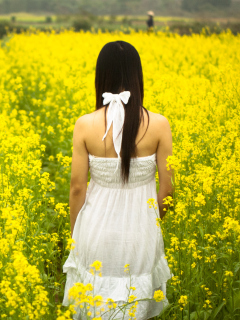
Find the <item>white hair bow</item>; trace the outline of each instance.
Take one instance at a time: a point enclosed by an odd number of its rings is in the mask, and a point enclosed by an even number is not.
[[[129,91],[125,91],[118,94],[114,94],[107,92],[103,93],[102,96],[104,98],[103,103],[103,105],[110,103],[109,106],[107,117],[107,129],[102,139],[102,141],[104,140],[111,126],[112,123],[113,125],[113,142],[115,150],[118,156],[118,159],[120,159],[120,155],[122,140],[122,133],[125,116],[125,111],[122,103],[127,104],[130,96],[130,92]],[[117,166],[116,171],[118,167],[118,163],[117,162]]]

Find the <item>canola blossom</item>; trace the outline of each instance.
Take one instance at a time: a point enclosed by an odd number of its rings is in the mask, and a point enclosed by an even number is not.
[[[62,274],[62,266],[74,244],[71,239],[68,202],[73,129],[76,121],[81,115],[95,111],[94,73],[97,57],[103,45],[110,41],[123,40],[129,42],[136,47],[142,60],[144,80],[144,106],[150,111],[162,114],[169,120],[173,136],[173,156],[168,158],[168,166],[174,169],[174,194],[163,201],[169,207],[163,219],[155,217],[164,239],[166,259],[174,276],[167,282],[167,297],[171,305],[158,319],[240,319],[240,295],[239,291],[240,271],[239,257],[240,253],[240,119],[239,111],[240,93],[240,58],[239,54],[240,36],[233,36],[230,31],[215,35],[207,36],[204,31],[200,35],[182,36],[166,32],[148,33],[143,32],[124,34],[120,32],[106,33],[75,32],[71,31],[53,32],[46,33],[29,31],[25,34],[9,35],[0,42],[0,196],[0,319],[71,319],[75,311],[73,305],[68,308],[61,306],[66,276]],[[86,306],[86,316],[90,319],[101,319],[102,313],[116,310],[116,303],[110,299],[104,302],[100,296],[93,296],[94,288],[79,283],[70,293],[82,306]],[[126,312],[133,320],[138,306],[132,286],[129,296],[129,307]],[[101,277],[101,261],[93,261],[88,271]],[[154,216],[158,209],[156,199],[149,199],[148,204]],[[155,291],[154,299],[160,303],[163,298],[161,291]],[[87,308],[86,301],[96,307],[96,313]],[[126,276],[130,274],[131,266],[125,265]]]

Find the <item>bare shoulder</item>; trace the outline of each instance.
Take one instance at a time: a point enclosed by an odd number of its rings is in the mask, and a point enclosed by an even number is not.
[[[166,160],[169,155],[172,155],[172,134],[169,121],[168,120],[165,116],[150,112],[153,117],[153,125],[154,129],[157,133],[158,141],[157,153],[158,169],[160,173],[164,169],[166,169]]]
[[[102,109],[99,109],[87,114],[85,114],[78,118],[76,122],[76,125],[88,125],[92,124],[93,121],[97,119],[99,120],[104,114],[104,108],[100,108]]]
[[[80,117],[76,120],[75,127],[77,129],[83,129],[88,126],[89,126],[89,125],[93,120],[93,113],[88,113],[90,114],[85,114]]]
[[[148,111],[149,113],[150,120],[155,131],[156,129],[159,133],[167,131],[171,131],[170,126],[168,119],[164,116],[160,114],[155,113],[150,111]]]
[[[83,126],[87,124],[90,120],[92,118],[92,114],[91,113],[89,114],[85,114],[79,117],[76,121],[75,125],[78,126]]]
[[[91,124],[92,114],[86,114],[80,117],[76,120],[73,134],[77,139],[77,137],[81,138],[80,137],[84,139],[85,136],[89,127],[90,122]]]

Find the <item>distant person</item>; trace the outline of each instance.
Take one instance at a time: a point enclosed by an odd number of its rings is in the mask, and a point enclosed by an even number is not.
[[[148,26],[148,31],[152,30],[154,26],[153,15],[154,17],[154,13],[153,11],[149,11],[147,12],[148,16],[147,24]]]

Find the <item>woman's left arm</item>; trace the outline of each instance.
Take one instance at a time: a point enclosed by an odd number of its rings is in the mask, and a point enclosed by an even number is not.
[[[71,174],[70,191],[69,200],[70,212],[71,234],[71,238],[72,236],[74,227],[77,216],[83,205],[85,201],[87,188],[89,163],[88,160],[88,153],[85,142],[86,129],[85,116],[79,118],[76,122],[74,129],[73,136],[73,150],[72,159]]]

